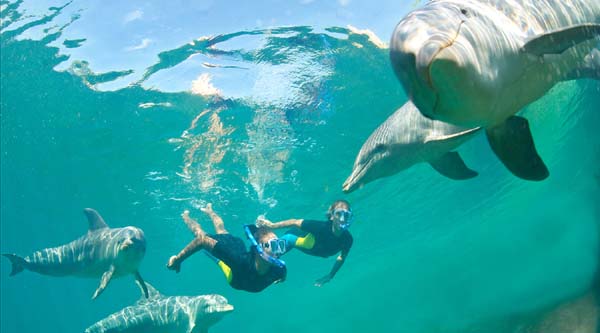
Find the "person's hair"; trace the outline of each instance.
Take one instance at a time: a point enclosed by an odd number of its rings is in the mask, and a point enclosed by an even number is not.
[[[268,234],[272,234],[273,232],[270,228],[262,227],[258,227],[254,233],[253,234],[254,237],[259,243],[262,238],[263,237]]]
[[[350,204],[348,201],[341,199],[340,199],[333,202],[328,209],[327,214],[326,212],[327,219],[331,219],[334,209],[339,206],[343,205],[350,209]]]

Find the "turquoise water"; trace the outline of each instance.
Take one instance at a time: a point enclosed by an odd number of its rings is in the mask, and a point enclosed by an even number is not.
[[[87,225],[82,208],[95,207],[112,227],[135,225],[144,229],[149,246],[140,273],[165,295],[223,294],[237,309],[212,328],[216,332],[263,332],[271,327],[284,330],[315,332],[345,331],[448,332],[515,332],[516,319],[583,292],[597,267],[599,241],[600,137],[597,130],[600,120],[600,84],[591,81],[563,82],[523,112],[530,122],[538,150],[552,173],[543,183],[523,182],[507,172],[492,153],[482,135],[459,148],[462,156],[480,175],[471,181],[455,182],[442,177],[426,165],[417,165],[402,173],[372,183],[349,195],[341,193],[341,185],[350,172],[357,152],[370,133],[407,99],[388,64],[388,52],[366,34],[348,27],[282,26],[278,28],[212,32],[205,34],[218,37],[185,42],[154,54],[151,63],[141,71],[124,68],[95,71],[93,64],[70,54],[92,40],[64,37],[64,31],[86,13],[69,12],[69,8],[46,8],[41,15],[26,15],[22,2],[2,4],[0,72],[1,150],[1,251],[24,255],[41,248],[63,244],[85,233]],[[230,289],[218,268],[204,255],[196,255],[185,262],[179,275],[165,269],[166,261],[192,239],[178,215],[186,208],[210,231],[210,222],[196,209],[211,201],[231,232],[242,237],[242,225],[265,213],[273,221],[292,217],[321,219],[330,202],[340,197],[351,201],[357,222],[351,228],[355,241],[350,256],[334,280],[320,289],[312,283],[330,270],[334,260],[288,254],[288,280],[256,295]],[[130,277],[115,280],[96,301],[89,300],[98,283],[96,279],[54,278],[26,272],[8,279],[9,263],[3,257],[0,263],[1,286],[0,327],[1,332],[80,332],[95,322],[137,300],[139,291]]]

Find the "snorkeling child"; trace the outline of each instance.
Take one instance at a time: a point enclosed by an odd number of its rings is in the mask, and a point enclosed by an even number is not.
[[[328,257],[340,253],[330,273],[319,279],[315,282],[315,286],[319,287],[328,282],[334,277],[345,261],[353,243],[353,239],[348,230],[352,222],[353,215],[348,202],[344,200],[336,200],[329,208],[327,214],[327,221],[319,221],[299,219],[291,219],[273,223],[263,218],[259,218],[256,223],[257,227],[275,229],[289,227],[297,227],[290,230],[280,239],[285,239],[287,243],[286,251],[296,248],[303,252],[313,256]]]
[[[277,258],[285,252],[285,241],[279,239],[270,229],[248,225],[244,227],[247,235],[252,243],[251,249],[247,250],[243,240],[228,233],[224,226],[222,218],[214,212],[210,203],[205,207],[200,209],[212,219],[216,234],[206,234],[197,222],[189,217],[189,211],[185,210],[182,214],[182,218],[190,230],[194,233],[195,237],[180,253],[170,258],[166,268],[179,272],[182,262],[197,251],[204,250],[216,261],[224,273],[229,284],[235,289],[253,292],[260,292],[273,283],[285,281],[287,270],[284,262]]]

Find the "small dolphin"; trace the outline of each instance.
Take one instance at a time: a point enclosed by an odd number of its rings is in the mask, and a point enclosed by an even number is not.
[[[597,51],[600,35],[600,0],[441,0],[429,2],[402,19],[394,30],[390,44],[390,57],[395,72],[411,100],[425,116],[462,126],[480,126],[486,129],[487,138],[493,151],[512,173],[524,179],[538,181],[545,179],[550,173],[536,150],[527,120],[514,114],[541,97],[559,81],[581,78],[600,79],[600,64]]]
[[[183,296],[165,297],[149,284],[146,284],[149,294],[149,299],[141,298],[135,305],[127,307],[105,318],[86,329],[85,333],[206,333],[209,327],[221,320],[224,315],[234,310],[233,306],[229,304],[226,298],[217,294],[197,296]],[[138,282],[144,294],[145,290],[142,285]]]
[[[92,298],[93,300],[102,293],[113,277],[118,277],[130,274],[134,274],[137,281],[146,286],[138,271],[138,267],[145,254],[146,246],[144,235],[141,229],[130,226],[122,228],[109,228],[100,215],[94,209],[86,208],[84,212],[89,222],[89,229],[87,234],[67,244],[53,248],[47,248],[36,252],[24,258],[18,256],[14,254],[2,254],[12,262],[12,270],[9,276],[14,276],[25,269],[45,275],[58,276],[66,276],[70,275],[95,278],[101,276],[101,281]]]
[[[464,128],[438,121],[432,120],[421,115],[413,103],[408,101],[375,130],[363,145],[356,158],[352,172],[343,185],[344,192],[350,192],[374,180],[392,175],[420,162],[430,163],[438,172],[447,177],[459,180],[473,178],[478,174],[467,167],[458,153],[451,151],[474,136],[480,128]]]

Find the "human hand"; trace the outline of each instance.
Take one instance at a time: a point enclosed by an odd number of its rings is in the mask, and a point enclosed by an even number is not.
[[[259,215],[256,220],[255,225],[260,228],[260,227],[269,228],[273,228],[274,225],[275,224],[270,221],[266,219],[263,215]]]
[[[327,275],[315,281],[314,286],[319,287],[323,286],[326,283],[330,282],[331,278],[329,275]]]

